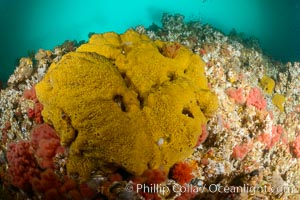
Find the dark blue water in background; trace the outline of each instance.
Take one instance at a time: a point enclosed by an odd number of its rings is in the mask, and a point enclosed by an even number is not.
[[[164,12],[175,13],[179,13],[185,15],[187,20],[199,20],[203,23],[209,23],[227,34],[233,27],[238,32],[242,32],[247,36],[254,36],[260,39],[262,48],[275,59],[285,62],[290,61],[300,61],[300,0],[162,0],[117,0],[113,1],[105,0],[4,0],[0,0],[0,80],[6,82],[9,76],[14,70],[16,63],[16,59],[23,56],[27,56],[28,50],[50,49],[66,40],[87,40],[90,32],[100,32],[114,31],[120,33],[131,27],[139,25],[149,26],[154,22],[159,25],[161,17]]]

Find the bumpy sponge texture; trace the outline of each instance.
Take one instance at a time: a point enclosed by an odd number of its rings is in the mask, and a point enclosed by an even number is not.
[[[134,174],[142,174],[145,169],[163,167],[167,170],[175,163],[185,158],[191,154],[201,132],[201,125],[206,123],[207,116],[211,116],[217,108],[217,97],[207,88],[207,81],[204,75],[204,64],[201,58],[178,44],[150,40],[147,36],[129,30],[121,35],[113,33],[96,34],[91,37],[89,42],[79,47],[76,52],[67,53],[58,63],[53,63],[42,81],[36,85],[37,96],[44,106],[42,114],[45,121],[53,125],[60,136],[62,145],[69,146],[69,156],[67,166],[68,174],[77,173],[85,181],[93,169],[100,168],[105,171],[112,170],[116,167],[122,167]]]
[[[270,95],[273,93],[275,85],[275,81],[271,78],[265,75],[265,77],[264,75],[260,81],[261,86],[265,93],[266,93]]]

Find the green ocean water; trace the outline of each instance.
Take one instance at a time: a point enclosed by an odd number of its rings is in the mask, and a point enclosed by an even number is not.
[[[300,0],[162,0],[131,0],[123,1],[117,0],[113,1],[95,0],[54,0],[50,1],[42,0],[0,0],[0,80],[5,83],[9,76],[13,71],[17,63],[16,60],[23,56],[27,56],[27,52],[41,48],[46,49],[51,49],[66,40],[87,40],[90,32],[101,32],[114,31],[120,33],[131,27],[139,25],[149,26],[153,22],[159,25],[163,12],[174,13],[179,13],[185,15],[187,20],[200,20],[203,24],[208,23],[226,33],[234,28],[238,32],[243,32],[245,36],[254,36],[258,38],[264,51],[275,59],[285,62],[290,61],[300,61]]]

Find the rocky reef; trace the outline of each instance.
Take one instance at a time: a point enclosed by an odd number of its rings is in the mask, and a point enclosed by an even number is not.
[[[0,169],[0,199],[169,199],[299,199],[300,183],[300,103],[299,99],[300,63],[281,63],[263,54],[256,40],[239,37],[234,31],[226,35],[208,25],[204,25],[197,21],[184,22],[184,16],[164,14],[161,27],[154,24],[148,28],[139,26],[120,35],[115,33],[93,34],[85,44],[68,41],[52,50],[39,50],[34,57],[21,59],[6,88],[2,89],[0,95],[0,128],[1,132]]]

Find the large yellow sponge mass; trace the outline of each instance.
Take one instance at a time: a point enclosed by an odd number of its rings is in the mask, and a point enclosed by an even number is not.
[[[145,169],[162,167],[167,170],[175,163],[185,158],[191,154],[201,132],[201,125],[206,123],[206,117],[211,116],[217,108],[217,97],[207,88],[207,82],[204,72],[204,63],[199,56],[194,54],[179,44],[158,41],[154,42],[147,37],[130,30],[121,35],[113,33],[96,34],[91,37],[89,42],[79,47],[76,52],[67,53],[58,63],[52,65],[42,81],[36,87],[37,96],[44,106],[42,114],[45,121],[53,125],[60,136],[62,145],[69,147],[69,154],[67,166],[68,174],[76,173],[84,180],[88,179],[92,170],[99,168],[106,171],[121,167],[134,174],[142,174]]]

